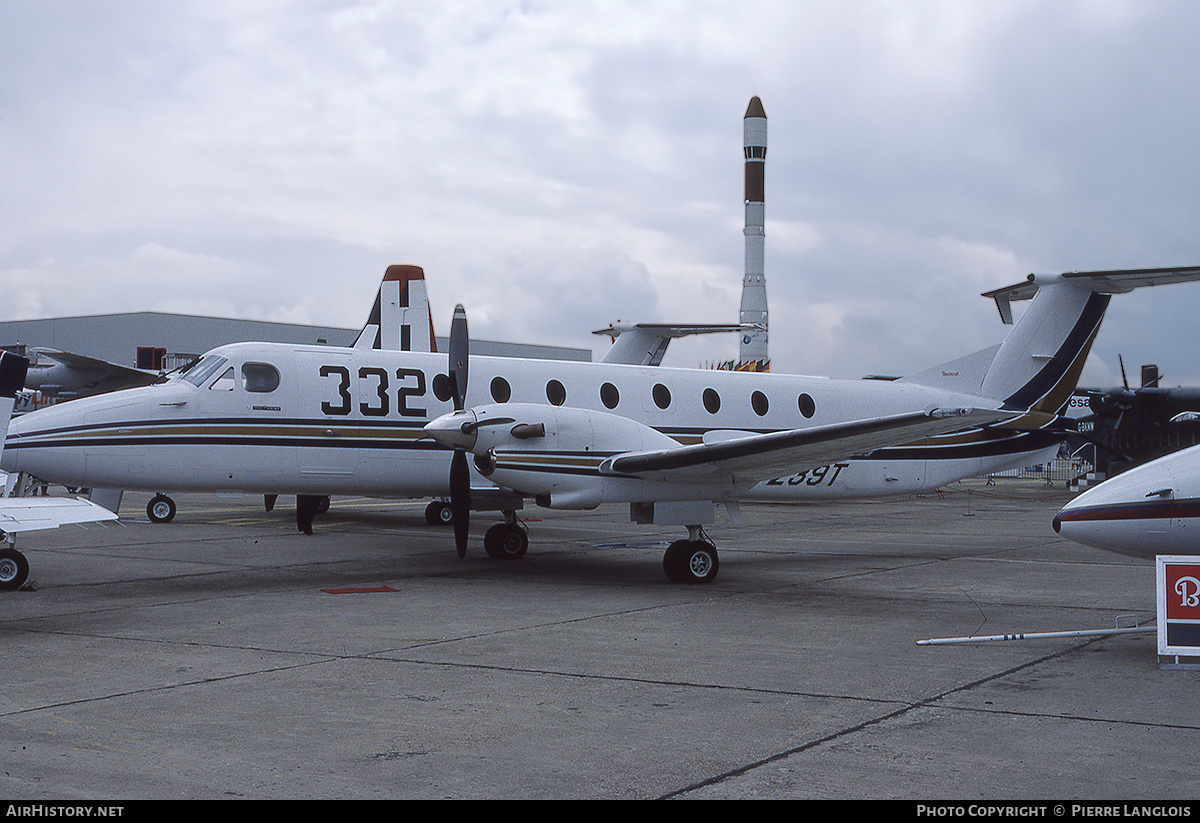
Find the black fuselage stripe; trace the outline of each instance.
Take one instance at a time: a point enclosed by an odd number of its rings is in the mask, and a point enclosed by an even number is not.
[[[1200,518],[1200,498],[1186,498],[1175,500],[1170,499],[1128,503],[1098,505],[1061,512],[1058,516],[1059,522],[1096,522],[1150,520],[1183,519]]]

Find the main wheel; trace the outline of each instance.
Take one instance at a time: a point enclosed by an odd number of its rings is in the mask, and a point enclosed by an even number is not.
[[[679,540],[670,545],[664,555],[663,562],[664,571],[669,579],[674,582],[693,584],[708,583],[716,578],[719,567],[719,557],[716,549],[712,544],[702,541]]]
[[[435,500],[428,505],[425,510],[425,518],[430,525],[448,525],[452,523],[453,519],[453,512],[449,504],[443,501]]]
[[[521,526],[514,524],[498,523],[489,528],[485,534],[484,539],[485,550],[490,557],[501,559],[518,559],[524,556],[528,547],[528,539],[527,534]]]
[[[29,572],[28,561],[22,553],[10,547],[0,548],[0,590],[17,590],[26,582]]]
[[[155,523],[168,523],[172,521],[176,513],[176,505],[170,497],[160,494],[158,494],[149,501],[146,509],[148,518]]]

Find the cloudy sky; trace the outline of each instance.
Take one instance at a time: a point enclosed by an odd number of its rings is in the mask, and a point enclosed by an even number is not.
[[[1005,329],[982,292],[1043,272],[1200,264],[1199,4],[1185,0],[924,0],[607,2],[520,0],[0,0],[0,320],[133,311],[161,311],[351,327],[361,326],[386,264],[415,262],[427,270],[437,330],[444,335],[454,303],[467,306],[474,337],[603,349],[591,331],[615,320],[735,322],[743,272],[742,117],[751,96],[760,95],[769,117],[766,262],[773,370],[847,377],[914,372],[1000,341]],[[1141,363],[1158,363],[1168,385],[1200,385],[1200,284],[1158,288],[1115,298],[1084,379],[1093,386],[1119,382],[1118,354],[1133,381]],[[725,336],[675,342],[667,363],[689,367],[735,355],[736,339]]]

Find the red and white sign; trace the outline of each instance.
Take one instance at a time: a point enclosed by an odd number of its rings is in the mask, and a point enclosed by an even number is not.
[[[1195,657],[1200,657],[1200,556],[1175,556],[1161,555],[1156,558],[1157,626],[1159,654]]]

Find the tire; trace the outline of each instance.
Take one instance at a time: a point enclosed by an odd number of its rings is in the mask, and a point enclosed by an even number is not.
[[[147,515],[151,522],[158,523],[168,523],[172,521],[176,513],[176,505],[172,499],[164,495],[159,494],[152,498],[147,505]]]
[[[527,534],[521,526],[499,523],[489,528],[485,534],[484,541],[485,550],[490,557],[498,559],[519,559],[525,555],[528,547],[528,539]]]
[[[453,520],[453,512],[449,504],[442,501],[433,501],[425,508],[425,518],[430,525],[443,526],[452,524]]]
[[[694,541],[680,540],[671,544],[664,555],[663,562],[664,572],[672,582],[691,584],[704,584],[712,582],[716,578],[719,568],[719,557],[715,547],[705,541]]]
[[[7,547],[0,550],[0,590],[18,590],[28,579],[29,569],[28,562],[24,555],[15,549]]]

